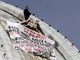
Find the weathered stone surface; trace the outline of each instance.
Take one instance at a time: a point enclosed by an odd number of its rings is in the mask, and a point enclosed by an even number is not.
[[[15,22],[21,22],[19,21],[24,20],[23,11],[20,9],[9,4],[3,3],[5,2],[0,1],[0,60],[48,60],[45,58],[43,58],[39,56],[36,56],[31,53],[26,53],[19,49],[15,49],[12,45],[8,34],[7,33],[7,27],[6,23],[1,20],[3,20]],[[42,21],[41,21],[37,18],[33,16],[30,17],[36,20],[39,20],[44,33],[45,33],[46,36],[50,37],[50,38],[55,40],[57,42],[58,46],[56,46],[56,56],[57,60],[80,60],[80,54],[78,53],[78,49],[76,49],[74,45],[73,48],[71,45],[73,44],[71,43],[66,39],[65,38],[64,36],[63,36],[53,28],[48,26],[47,24]]]

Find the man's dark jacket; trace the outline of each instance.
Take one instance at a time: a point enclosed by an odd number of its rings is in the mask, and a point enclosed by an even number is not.
[[[27,20],[31,14],[28,9],[24,9],[24,14],[25,20]]]

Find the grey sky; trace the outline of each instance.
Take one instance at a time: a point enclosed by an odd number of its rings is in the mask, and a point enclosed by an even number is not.
[[[75,44],[75,45],[79,50],[80,48],[80,0],[1,0],[7,2],[15,6],[17,6],[22,9],[24,9],[26,5],[28,5],[31,12],[31,13],[35,13],[35,16],[39,18],[45,20],[43,21],[49,24],[53,26],[52,27],[58,30],[60,30],[60,33],[64,35],[65,36],[67,36],[70,41]]]

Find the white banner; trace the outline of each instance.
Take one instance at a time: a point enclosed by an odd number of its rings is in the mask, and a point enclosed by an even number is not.
[[[12,44],[15,46],[17,46],[23,50],[29,52],[33,52],[43,54],[48,53],[46,54],[51,55],[51,53],[55,56],[54,48],[56,48],[54,46],[55,42],[51,40],[47,37],[30,29],[26,27],[23,27],[25,26],[18,24],[20,23],[13,23],[9,21],[7,21],[8,29],[11,40]]]

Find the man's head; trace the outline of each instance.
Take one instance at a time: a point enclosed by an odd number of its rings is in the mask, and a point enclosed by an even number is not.
[[[25,9],[28,9],[29,11],[29,6],[27,5]]]

